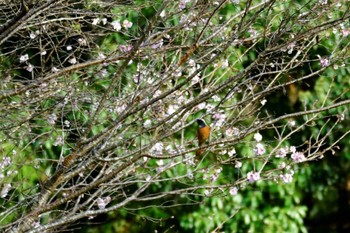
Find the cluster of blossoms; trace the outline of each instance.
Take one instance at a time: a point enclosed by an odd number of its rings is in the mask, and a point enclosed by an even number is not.
[[[280,148],[277,152],[275,156],[277,158],[284,158],[288,156],[290,153],[290,158],[294,161],[292,162],[298,163],[306,161],[306,158],[303,152],[297,151],[296,147],[294,146],[289,146],[291,147],[285,146],[287,147]],[[293,177],[294,173],[295,172],[290,169],[290,166],[286,166],[286,162],[282,162],[277,168],[282,169],[286,168],[287,172],[288,173],[280,174],[279,177],[284,183],[288,183],[292,182]],[[256,133],[255,135],[254,133],[254,139],[257,143],[254,149],[253,150],[254,154],[258,156],[263,154],[267,151],[262,143],[260,143],[262,139],[262,135],[260,133]],[[261,179],[260,174],[260,172],[251,171],[247,173],[247,178],[250,183],[252,183]]]
[[[134,24],[126,19],[121,23],[119,20],[116,20],[110,23],[114,30],[116,31],[120,31],[122,28],[123,26],[126,29],[128,29],[132,27],[132,25]],[[107,18],[94,18],[92,22],[93,25],[97,25],[101,23],[104,25],[106,25],[108,23]]]
[[[285,158],[289,153],[291,154],[291,158],[294,162],[298,163],[300,162],[304,162],[306,160],[305,155],[301,152],[297,151],[295,146],[289,146],[291,147],[286,146],[288,147],[281,148],[278,150],[275,157],[278,158]]]
[[[122,23],[118,20],[111,22],[110,24],[113,28],[115,31],[119,32],[122,28],[129,29],[132,27],[133,23],[125,19]],[[26,63],[27,65],[26,69],[28,72],[32,72],[34,68],[34,66],[28,62],[29,58],[29,54],[25,54],[19,57],[20,64],[21,63]],[[108,24],[107,18],[94,18],[92,22],[93,25],[97,25],[101,23],[104,25]],[[85,38],[80,38],[79,37],[78,42],[80,46],[87,46],[87,42]],[[123,45],[120,48],[121,51],[130,51],[132,48],[132,46],[128,45],[127,46]],[[69,63],[73,65],[77,63],[79,61],[73,56],[68,61]],[[67,51],[73,51],[73,46],[71,45],[67,45],[66,48]],[[38,34],[37,32],[35,33],[31,33],[30,36],[31,39],[34,39]],[[52,72],[58,72],[59,70],[58,68],[54,67],[52,67]],[[40,53],[42,57],[48,53],[44,50]]]
[[[289,146],[291,147],[286,146],[288,147],[281,148],[278,150],[275,157],[278,158],[284,158],[289,154],[291,154],[291,159],[295,162],[297,163],[302,162],[306,160],[305,155],[301,152],[297,151],[295,146]],[[267,151],[262,143],[260,143],[262,139],[262,135],[259,133],[255,133],[254,136],[255,141],[258,142],[253,150],[255,155],[261,155],[265,153]]]
[[[5,176],[2,170],[3,170],[10,165],[11,165],[11,158],[9,157],[3,157],[2,161],[0,163],[0,177],[2,180]],[[0,192],[0,197],[2,198],[6,197],[8,193],[11,189],[12,185],[8,183],[6,184],[4,184],[3,187]],[[8,175],[7,173],[6,175]]]
[[[116,31],[120,31],[122,28],[123,26],[126,29],[128,29],[132,27],[133,23],[125,19],[122,23],[122,25],[119,20],[113,21],[111,24],[114,30]]]
[[[247,178],[250,183],[252,183],[261,179],[260,174],[260,172],[257,172],[251,171],[247,173]]]
[[[266,150],[263,144],[261,143],[260,143],[262,139],[262,135],[259,133],[255,133],[254,135],[254,139],[257,143],[258,142],[253,150],[254,154],[257,155],[263,155],[266,151]]]
[[[28,72],[32,72],[34,68],[34,66],[28,62],[29,56],[28,54],[25,54],[21,56],[20,57],[19,59],[20,63],[26,63],[27,65],[26,69]]]

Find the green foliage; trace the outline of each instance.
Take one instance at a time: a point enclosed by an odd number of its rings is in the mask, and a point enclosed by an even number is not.
[[[214,197],[204,200],[198,209],[193,212],[181,215],[181,226],[189,231],[194,232],[212,231],[216,228],[226,232],[307,232],[303,224],[303,219],[305,218],[307,208],[300,203],[301,192],[297,193],[295,183],[287,185],[271,182],[268,184],[259,183],[253,190],[249,188],[240,190],[238,194],[233,196]]]

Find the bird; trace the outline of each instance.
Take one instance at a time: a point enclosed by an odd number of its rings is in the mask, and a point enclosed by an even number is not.
[[[210,136],[210,132],[211,130],[210,128],[203,119],[197,119],[198,128],[197,132],[198,144],[199,147],[203,145],[203,143],[207,141],[208,140]],[[196,156],[199,156],[203,153],[203,149],[198,149],[196,152]]]

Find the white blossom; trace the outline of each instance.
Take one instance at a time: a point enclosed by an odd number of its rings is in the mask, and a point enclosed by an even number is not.
[[[249,172],[247,173],[247,177],[249,182],[252,183],[256,181],[260,180],[260,173],[251,171],[252,172]]]
[[[255,141],[260,142],[262,139],[262,135],[261,134],[257,132],[257,133],[254,134],[254,137]]]
[[[232,195],[237,195],[238,193],[238,188],[236,187],[232,187],[229,189],[229,193]]]
[[[120,22],[117,20],[115,22],[114,20],[111,24],[114,30],[119,31],[120,31],[122,27],[121,26]]]
[[[28,54],[26,54],[21,56],[20,57],[20,63],[22,63],[26,62],[29,58]]]

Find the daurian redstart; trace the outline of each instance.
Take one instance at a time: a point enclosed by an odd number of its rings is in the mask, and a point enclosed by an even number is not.
[[[209,139],[210,133],[210,128],[203,119],[197,119],[198,126],[197,135],[198,141],[198,145],[199,147],[205,142]],[[196,152],[196,156],[198,156],[202,154],[203,153],[203,149],[198,149]]]

